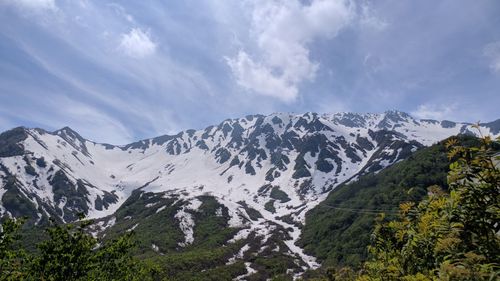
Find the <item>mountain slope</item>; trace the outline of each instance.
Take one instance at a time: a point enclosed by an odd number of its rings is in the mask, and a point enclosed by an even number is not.
[[[358,266],[367,258],[367,247],[370,242],[370,231],[374,225],[376,216],[383,212],[389,218],[399,211],[399,203],[408,202],[419,202],[427,193],[427,188],[436,185],[444,189],[448,188],[447,178],[450,163],[445,146],[446,139],[434,145],[419,150],[406,159],[387,168],[375,174],[367,174],[360,177],[357,181],[342,184],[329,194],[327,198],[306,214],[306,223],[302,231],[302,235],[298,243],[308,253],[313,255],[322,261],[323,266],[337,266],[341,265]],[[463,135],[457,138],[463,146],[478,146],[479,142],[477,138],[471,136]],[[495,150],[500,150],[499,146],[494,146]]]
[[[166,135],[121,146],[96,143],[85,139],[69,128],[48,132],[41,129],[17,128],[0,134],[0,211],[1,215],[24,216],[32,218],[31,223],[42,224],[50,217],[56,217],[62,222],[72,222],[81,211],[89,218],[101,218],[95,234],[99,235],[133,229],[147,233],[159,227],[172,235],[157,242],[155,237],[144,237],[143,251],[157,252],[181,251],[193,245],[220,245],[239,240],[246,241],[237,258],[257,253],[265,244],[270,250],[279,246],[279,253],[289,255],[297,270],[318,265],[313,257],[306,255],[295,243],[299,237],[306,213],[324,199],[333,188],[346,181],[355,179],[364,174],[377,172],[408,156],[418,149],[452,135],[471,132],[470,125],[447,121],[417,120],[402,112],[390,111],[382,114],[364,114],[344,113],[319,115],[312,113],[298,115],[279,113],[266,116],[256,115],[225,121],[218,125],[199,130],[188,130],[172,136]],[[215,240],[203,234],[211,232],[199,217],[200,213],[220,226],[213,231],[221,231]],[[496,132],[500,120],[482,125],[483,133]],[[202,211],[211,201],[209,211]]]
[[[378,213],[384,212],[390,215],[398,210],[399,204],[406,201],[419,201],[427,192],[426,188],[432,185],[447,186],[446,179],[449,164],[443,143],[439,143],[430,147],[418,151],[407,159],[391,166],[376,174],[369,174],[361,176],[357,181],[339,186],[323,201],[306,215],[306,223],[298,244],[311,254],[322,260],[324,265],[358,265],[366,258],[370,235],[369,229],[373,228],[374,221]]]

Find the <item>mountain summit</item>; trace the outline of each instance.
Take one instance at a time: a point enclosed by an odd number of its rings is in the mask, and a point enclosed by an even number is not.
[[[141,208],[151,210],[151,214],[156,214],[168,207],[175,206],[172,219],[184,236],[176,247],[187,247],[195,241],[193,217],[202,203],[211,198],[219,207],[214,210],[214,214],[225,219],[224,224],[238,230],[227,243],[252,236],[261,238],[260,243],[265,246],[271,236],[279,234],[287,250],[304,268],[317,266],[314,258],[306,255],[295,243],[299,237],[306,212],[323,200],[330,191],[343,182],[355,180],[359,175],[379,171],[404,158],[420,148],[457,134],[476,134],[469,124],[449,121],[419,120],[401,111],[388,111],[381,114],[338,113],[332,114],[307,113],[299,115],[278,112],[267,116],[252,115],[237,119],[226,120],[219,124],[200,130],[187,130],[174,135],[165,135],[121,146],[102,144],[87,140],[68,127],[52,132],[40,129],[16,128],[0,134],[0,215],[28,216],[33,224],[44,224],[50,216],[65,222],[76,221],[78,213],[83,213],[89,218],[100,218],[100,229],[96,229],[96,234],[126,219],[133,219],[133,212],[126,216],[116,215],[120,208],[145,201]],[[482,134],[500,135],[500,120],[480,125]],[[152,244],[155,251],[162,251],[160,246]],[[132,228],[140,227],[142,221],[137,221]]]

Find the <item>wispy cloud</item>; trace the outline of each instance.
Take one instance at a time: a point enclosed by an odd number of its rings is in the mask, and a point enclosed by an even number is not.
[[[67,125],[81,131],[85,136],[98,141],[115,143],[193,128],[201,128],[227,118],[254,113],[321,111],[381,112],[389,108],[412,111],[421,117],[468,121],[472,119],[496,120],[500,75],[486,75],[477,72],[489,68],[495,74],[499,73],[498,29],[492,24],[500,12],[498,1],[487,0],[472,4],[465,1],[458,5],[452,0],[444,0],[438,5],[433,1],[309,0],[191,1],[69,0],[0,0],[0,22],[9,24],[0,25],[0,131],[17,125],[36,126],[51,129]],[[435,104],[462,104],[464,110],[451,110]]]
[[[442,120],[447,118],[452,119],[454,111],[458,108],[456,104],[445,105],[427,104],[420,104],[415,111],[411,112],[411,115],[420,119],[427,119]]]
[[[11,108],[0,108],[0,115],[8,117],[14,115],[17,122],[21,121],[24,127],[28,124],[32,124],[37,127],[41,125],[43,129],[52,130],[60,129],[65,126],[70,126],[86,138],[100,142],[107,142],[113,144],[126,144],[136,140],[133,134],[133,128],[127,126],[124,122],[102,109],[94,106],[93,104],[84,102],[62,95],[57,95],[55,99],[52,94],[47,93],[43,106],[39,106],[39,110],[35,111],[28,103],[11,105]],[[3,128],[5,129],[13,127],[15,123],[0,119],[0,126],[7,126]]]
[[[134,23],[135,21],[133,16],[127,12],[125,8],[123,6],[116,3],[109,3],[108,6],[112,8],[116,13],[118,15],[124,18],[129,22]]]
[[[10,5],[22,10],[27,11],[53,11],[57,10],[57,6],[56,5],[55,0],[2,0],[0,4],[5,4]]]
[[[112,144],[126,144],[135,140],[131,128],[115,117],[91,104],[86,103],[64,96],[60,96],[58,100],[48,101],[46,106],[54,111],[57,114],[47,114],[41,115],[36,113],[24,112],[27,118],[41,118],[44,123],[51,124],[51,127],[58,129],[68,125],[85,137],[95,141],[100,141],[104,140]],[[67,106],[61,107],[61,103]]]
[[[172,108],[181,108],[188,105],[180,105],[180,100],[188,98],[195,101],[198,93],[212,94],[211,86],[200,72],[185,64],[174,62],[169,55],[158,50],[159,42],[153,38],[151,29],[133,18],[124,7],[113,5],[99,5],[99,2],[87,1],[73,2],[61,2],[57,17],[46,17],[43,25],[25,23],[24,27],[36,29],[36,37],[25,31],[18,32],[15,28],[0,30],[0,36],[5,35],[8,40],[25,55],[29,64],[22,65],[25,78],[34,68],[38,71],[37,75],[30,76],[30,82],[19,77],[0,79],[0,100],[25,107],[29,107],[31,119],[15,118],[14,124],[24,120],[24,124],[53,128],[63,123],[86,133],[89,138],[110,143],[122,143],[127,140],[167,133],[173,133],[190,125],[183,125],[185,121],[178,119],[179,113]],[[74,112],[85,112],[85,118],[64,118],[65,109],[72,108],[73,103],[78,104]],[[0,63],[0,72],[10,70],[4,73],[19,73],[18,67]],[[57,104],[52,107],[30,106],[45,99]],[[96,123],[101,124],[102,128],[109,128],[107,133],[97,130]],[[20,110],[13,107],[5,110],[15,112]],[[127,124],[130,131],[126,131],[121,124]],[[5,121],[1,129],[8,129]],[[4,112],[4,116],[17,116]],[[173,96],[174,91],[181,94]],[[24,16],[15,20],[24,20]],[[55,122],[59,119],[65,122]]]
[[[493,42],[486,45],[483,50],[483,54],[489,59],[489,67],[495,72],[500,72],[500,41],[496,41],[498,42]]]

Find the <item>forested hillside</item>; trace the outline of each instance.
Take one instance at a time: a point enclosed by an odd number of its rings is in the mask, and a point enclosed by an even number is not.
[[[380,213],[384,213],[390,216],[397,212],[400,203],[409,201],[418,202],[427,194],[427,188],[432,185],[436,185],[446,188],[449,165],[444,140],[430,147],[419,150],[407,159],[395,164],[376,174],[369,174],[362,176],[356,181],[339,186],[329,194],[328,198],[306,214],[306,223],[299,243],[309,253],[323,261],[323,266],[353,265],[358,267],[367,257],[367,246],[369,245],[371,232],[366,230],[373,229],[375,217]],[[478,141],[474,138],[461,136],[462,143],[470,145]]]

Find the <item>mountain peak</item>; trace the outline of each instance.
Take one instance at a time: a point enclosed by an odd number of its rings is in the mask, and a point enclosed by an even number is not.
[[[59,136],[69,144],[76,149],[86,155],[89,155],[86,145],[87,140],[85,139],[79,134],[68,126],[66,126],[62,128],[51,133],[52,135],[56,135]]]
[[[407,113],[399,110],[388,110],[384,112],[385,116],[398,117],[405,118],[414,118]]]
[[[191,204],[208,198],[222,207],[213,210],[213,215],[224,220],[230,227],[247,229],[242,231],[274,241],[273,237],[287,237],[281,247],[295,253],[303,263],[314,264],[295,244],[307,211],[317,205],[330,191],[343,182],[350,181],[366,173],[377,172],[407,157],[422,146],[430,145],[447,137],[468,131],[469,125],[447,121],[426,122],[411,118],[407,113],[393,110],[378,114],[348,113],[317,114],[313,113],[277,113],[230,119],[201,130],[186,130],[174,135],[165,135],[117,147],[87,141],[71,128],[67,126],[53,132],[20,127],[0,134],[0,194],[17,193],[0,198],[0,216],[8,212],[14,216],[28,216],[40,223],[52,215],[66,222],[76,220],[76,214],[83,212],[90,218],[107,217],[118,224],[129,224],[129,220],[119,216],[119,208],[128,208],[127,201],[137,205],[137,210],[145,210],[150,214],[160,213],[165,208],[170,208],[171,222],[177,224],[187,237],[178,244],[182,248],[196,230],[191,223],[186,224],[196,213],[191,211],[199,208],[199,204]],[[484,132],[490,133],[498,128],[498,123],[493,122],[484,127]],[[141,227],[145,223],[139,214],[131,214]],[[19,198],[31,203],[22,208],[15,204]],[[16,179],[15,188],[11,188],[12,178]],[[172,203],[163,206],[166,200]]]
[[[64,126],[64,127],[54,131],[53,134],[57,134],[59,135],[64,133],[65,134],[77,134],[77,132],[68,126]]]
[[[79,135],[76,131],[72,129],[68,126],[66,126],[62,128],[53,132],[52,134],[61,136],[63,138],[68,141],[67,137],[68,138],[70,138],[72,140],[78,140],[83,143],[85,142],[85,139]]]

